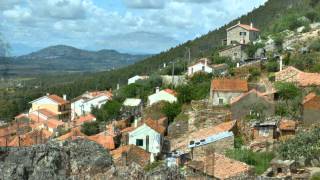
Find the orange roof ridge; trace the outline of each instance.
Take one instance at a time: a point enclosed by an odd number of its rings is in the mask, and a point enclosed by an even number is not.
[[[243,98],[253,93],[254,93],[258,96],[262,98],[271,103],[275,103],[269,99],[265,96],[264,95],[264,94],[259,91],[255,90],[257,89],[253,89],[248,92],[234,98],[232,98],[230,104],[233,104],[237,102]]]
[[[220,79],[213,79],[211,83],[211,89],[214,91],[232,91],[243,92],[247,92],[248,90],[248,83],[246,80],[236,79],[218,78]]]
[[[171,89],[167,88],[168,89],[164,89],[164,91],[172,95],[177,96],[177,92]]]

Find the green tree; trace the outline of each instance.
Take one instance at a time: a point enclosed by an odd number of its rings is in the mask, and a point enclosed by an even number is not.
[[[255,54],[259,48],[263,48],[264,46],[264,44],[259,43],[253,44],[252,42],[247,45],[249,46],[246,46],[245,51],[248,56],[248,57],[252,58],[256,55]]]
[[[82,124],[81,128],[81,132],[84,133],[84,134],[89,136],[94,135],[99,133],[99,123],[97,122],[84,122],[86,123]]]
[[[162,111],[167,117],[170,122],[172,122],[177,115],[181,113],[181,104],[177,103],[166,103],[162,109]]]
[[[121,105],[121,103],[117,101],[113,100],[108,102],[102,106],[103,107],[99,109],[95,108],[92,108],[92,112],[96,117],[98,121],[109,121],[113,119],[117,119],[120,113]]]
[[[275,86],[278,91],[279,97],[286,101],[293,99],[296,97],[301,95],[301,91],[295,84],[287,82],[277,82],[275,85]]]
[[[180,86],[177,88],[178,98],[179,103],[190,103],[192,101],[193,97],[192,93],[192,89],[190,85],[183,85],[181,86]]]

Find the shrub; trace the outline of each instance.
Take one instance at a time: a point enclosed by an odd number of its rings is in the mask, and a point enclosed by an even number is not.
[[[97,122],[85,122],[81,127],[81,132],[84,133],[84,134],[89,136],[94,135],[99,133],[99,123]]]
[[[311,11],[307,12],[305,16],[312,22],[315,22],[319,20],[320,19],[319,15],[320,16],[318,12],[317,14],[317,12],[313,10],[314,11]]]
[[[316,39],[318,40],[315,40],[311,43],[309,47],[311,51],[312,50],[315,51],[320,51],[320,39]]]
[[[271,61],[269,61],[266,65],[267,71],[270,72],[277,72],[279,70],[278,63],[277,61],[273,60]]]
[[[178,97],[178,101],[181,103],[190,103],[192,99],[193,98],[192,93],[193,92],[191,86],[189,85],[181,85],[183,86],[179,86],[177,89]]]
[[[258,79],[261,74],[261,73],[260,69],[259,69],[255,67],[250,67],[252,68],[249,68],[250,77],[249,78],[250,81],[254,81]]]
[[[176,116],[180,114],[181,112],[181,104],[177,103],[166,103],[162,109],[162,111],[167,117],[170,122],[172,122]]]

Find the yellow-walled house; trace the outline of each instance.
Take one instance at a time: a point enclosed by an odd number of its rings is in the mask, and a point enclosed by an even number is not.
[[[70,115],[70,102],[66,100],[66,95],[63,96],[63,98],[58,96],[54,94],[50,95],[51,94],[46,94],[48,95],[39,98],[35,100],[30,102],[32,105],[30,112],[37,111],[40,109],[44,109],[48,110],[53,113],[57,115],[58,119],[65,120],[69,119]]]

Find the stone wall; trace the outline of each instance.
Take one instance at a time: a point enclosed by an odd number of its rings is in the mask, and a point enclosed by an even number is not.
[[[231,136],[209,144],[193,148],[193,160],[197,160],[202,157],[206,156],[211,153],[214,153],[212,152],[213,150],[217,153],[221,154],[225,154],[226,150],[235,148],[234,147],[234,136]]]
[[[244,46],[242,45],[235,45],[237,46],[232,46],[220,51],[219,54],[219,56],[224,57],[228,57],[232,58],[233,61],[242,61],[248,58],[248,56],[244,51]]]
[[[316,110],[308,109],[305,108],[303,111],[303,117],[302,126],[304,126],[306,128],[311,128],[313,126],[319,126],[320,124],[320,111]]]
[[[184,120],[178,121],[176,121],[169,125],[168,130],[168,136],[170,137],[177,138],[182,136],[185,135],[186,132],[188,132],[188,119]]]
[[[252,41],[256,40],[258,37],[258,35],[255,35],[255,32],[251,32],[241,27],[237,26],[237,27],[230,29],[227,33],[227,45],[233,44],[232,43],[232,41],[237,41],[235,42],[247,44]],[[244,36],[240,36],[240,32],[244,32],[247,34]]]

